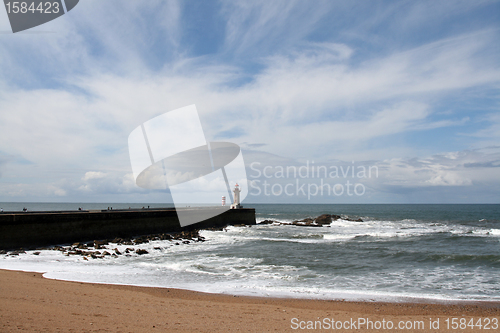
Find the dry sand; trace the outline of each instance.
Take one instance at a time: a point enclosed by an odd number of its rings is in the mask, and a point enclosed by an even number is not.
[[[494,332],[500,329],[483,330],[478,327],[457,330],[447,329],[445,319],[464,318],[469,322],[472,317],[475,324],[480,317],[483,324],[492,318],[500,319],[500,303],[465,304],[391,303],[327,301],[244,297],[202,293],[183,290],[81,283],[43,279],[42,274],[0,270],[0,332],[187,332],[278,332],[303,331],[299,326],[306,328],[316,322],[316,331],[329,331],[327,322],[348,321],[346,329],[334,330],[343,332],[394,331],[381,329],[370,330],[363,326],[352,327],[350,321],[357,322],[358,318],[365,318],[375,325],[392,322],[395,329],[401,320],[403,325],[414,325],[415,321],[422,321],[424,325],[420,330],[413,329],[408,331],[435,332]],[[439,317],[439,329],[430,327],[430,318],[435,322]]]

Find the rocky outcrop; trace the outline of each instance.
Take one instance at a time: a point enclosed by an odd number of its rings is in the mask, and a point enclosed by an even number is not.
[[[319,216],[313,221],[317,224],[320,225],[330,224],[332,221],[332,215],[328,214],[324,214]]]
[[[274,220],[265,220],[258,223],[259,224],[267,225],[270,224],[279,224],[279,222]]]
[[[301,220],[296,220],[292,222],[282,222],[271,220],[264,220],[258,224],[270,224],[289,225],[300,226],[319,227],[328,226],[334,221],[341,219],[351,221],[360,222],[364,221],[360,218],[355,219],[347,217],[343,217],[339,215],[331,214],[323,214],[315,218],[308,217]]]

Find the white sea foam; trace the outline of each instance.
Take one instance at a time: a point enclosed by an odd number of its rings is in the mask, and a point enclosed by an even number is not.
[[[499,236],[500,236],[500,229],[491,229],[489,232],[490,235]]]

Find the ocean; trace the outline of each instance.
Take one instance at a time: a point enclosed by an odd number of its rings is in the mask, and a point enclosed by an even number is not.
[[[343,300],[389,301],[433,300],[438,301],[500,301],[500,205],[396,205],[286,204],[244,205],[255,208],[257,221],[274,220],[280,223],[241,227],[230,227],[222,231],[200,231],[206,242],[176,245],[170,241],[158,241],[132,246],[109,244],[108,248],[123,251],[128,247],[146,249],[150,254],[112,257],[85,260],[80,256],[66,256],[59,251],[43,250],[38,256],[31,251],[18,255],[0,255],[0,269],[43,272],[45,277],[73,281],[187,289],[204,292],[243,295]],[[0,203],[3,210],[58,210],[122,208],[148,206],[143,204],[33,203]],[[343,217],[322,228],[280,224],[322,214],[335,214]],[[364,222],[351,221],[360,217]],[[157,204],[150,207],[169,206]]]

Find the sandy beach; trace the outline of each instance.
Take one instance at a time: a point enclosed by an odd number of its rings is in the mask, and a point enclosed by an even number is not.
[[[25,272],[0,270],[0,332],[24,331],[33,332],[220,332],[224,331],[259,332],[275,332],[298,331],[314,328],[319,331],[329,330],[358,332],[369,331],[383,332],[396,330],[398,325],[410,331],[434,331],[443,332],[460,331],[471,332],[482,331],[476,324],[480,317],[482,325],[489,322],[490,331],[496,331],[494,323],[500,316],[500,304],[491,303],[463,304],[395,303],[329,301],[292,299],[241,297],[202,293],[183,290],[83,283],[52,280],[43,278],[42,274]],[[453,317],[458,326],[463,317],[468,324],[472,318],[476,326],[455,330],[451,328]]]

